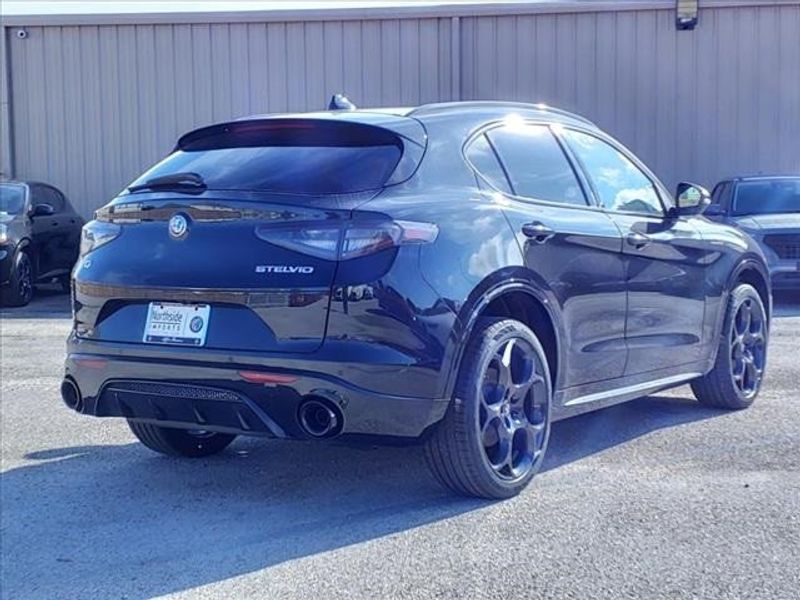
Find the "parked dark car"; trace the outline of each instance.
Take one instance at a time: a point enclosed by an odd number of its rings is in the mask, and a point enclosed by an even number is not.
[[[726,179],[716,185],[712,194],[712,204],[707,211],[707,216],[712,219],[741,228],[758,242],[767,258],[773,289],[800,290],[800,175],[790,176],[771,176],[759,175]]]
[[[677,201],[639,160],[589,121],[557,109],[522,104],[468,102],[389,110],[345,110],[289,116],[259,116],[198,129],[182,137],[169,155],[98,212],[83,232],[83,254],[74,273],[74,330],[70,336],[62,394],[67,406],[86,415],[126,418],[135,435],[149,448],[168,455],[205,456],[221,451],[239,434],[308,439],[363,434],[423,440],[430,469],[441,483],[462,494],[501,499],[521,491],[541,465],[553,421],[689,382],[703,404],[730,409],[747,408],[759,393],[765,365],[771,302],[768,272],[762,251],[744,232],[702,217],[709,194],[697,186],[681,184]]]
[[[74,210],[62,192],[48,184],[37,182],[6,181],[0,181],[0,299],[5,306],[23,306],[30,302],[33,295],[35,283],[58,281],[66,292],[69,288],[70,272],[78,257],[83,220]]]

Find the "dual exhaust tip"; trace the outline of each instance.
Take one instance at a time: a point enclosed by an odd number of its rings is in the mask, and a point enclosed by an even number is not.
[[[318,396],[308,396],[299,404],[297,416],[298,423],[303,433],[311,438],[320,439],[333,437],[339,434],[343,428],[343,413],[336,403]],[[63,380],[60,389],[62,399],[67,407],[78,412],[82,412],[84,407],[82,395],[79,388],[74,380],[68,377]]]
[[[298,406],[298,423],[303,432],[309,437],[317,439],[334,437],[342,431],[343,425],[343,415],[341,409],[333,402],[321,397],[313,396],[309,396]]]
[[[62,398],[67,407],[78,412],[82,412],[84,404],[81,392],[74,380],[70,378],[65,378],[62,382],[60,390]]]

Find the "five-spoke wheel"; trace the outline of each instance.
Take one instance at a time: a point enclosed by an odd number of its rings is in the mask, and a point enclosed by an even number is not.
[[[755,288],[747,284],[740,284],[731,293],[722,334],[714,366],[708,374],[692,382],[692,388],[697,398],[701,403],[718,408],[737,409],[746,408],[754,401],[761,387],[766,365],[768,335],[769,331],[768,314],[761,298]]]
[[[477,424],[484,453],[491,466],[500,477],[513,480],[524,476],[543,450],[548,395],[544,389],[545,379],[541,374],[542,366],[537,360],[535,351],[526,339],[514,337],[504,342],[494,353],[484,373]]]
[[[754,395],[759,389],[763,373],[766,353],[766,330],[765,317],[761,306],[757,306],[752,298],[747,298],[739,305],[731,328],[730,339],[732,368],[731,372],[735,385],[747,397]]]
[[[546,449],[550,428],[551,383],[546,354],[534,332],[522,323],[509,319],[484,319],[477,325],[461,364],[455,396],[444,418],[426,443],[426,457],[433,473],[442,484],[461,494],[490,498],[504,498],[514,495],[524,488],[540,467]]]
[[[26,251],[20,251],[14,260],[9,283],[0,292],[0,299],[3,305],[14,306],[23,306],[28,304],[32,300],[34,289],[34,274],[32,262]]]

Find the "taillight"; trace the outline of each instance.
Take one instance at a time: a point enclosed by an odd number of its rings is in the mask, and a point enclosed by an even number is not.
[[[82,229],[79,256],[82,257],[103,245],[107,244],[117,238],[121,232],[121,227],[116,224],[104,221],[92,220],[85,224]]]
[[[265,241],[290,250],[328,260],[349,260],[401,245],[429,243],[434,241],[438,234],[438,228],[435,224],[405,221],[363,222],[355,221],[344,225],[319,224],[303,227],[305,228],[262,225],[256,229],[256,236]]]

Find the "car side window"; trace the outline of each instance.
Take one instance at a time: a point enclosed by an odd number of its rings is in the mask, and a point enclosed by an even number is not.
[[[500,191],[507,193],[511,193],[511,191],[508,180],[494,150],[485,135],[484,133],[474,139],[467,148],[465,153],[467,158],[479,175],[483,178],[493,187]]]
[[[727,197],[730,186],[730,182],[719,182],[714,188],[711,194],[711,198],[710,199],[712,204],[722,204],[725,198]]]
[[[663,207],[653,182],[625,155],[608,143],[592,135],[568,129],[563,132],[572,150],[584,166],[587,175],[592,182],[602,205],[609,210],[654,215],[663,215]]]
[[[719,204],[727,210],[730,206],[731,195],[733,188],[733,184],[729,182],[725,182],[720,192],[719,198],[715,202]]]
[[[587,207],[588,203],[575,173],[558,141],[546,125],[521,124],[517,125],[504,125],[491,130],[487,135],[495,149],[509,177],[513,194],[538,200],[583,206]]]
[[[65,200],[62,194],[57,190],[48,186],[41,185],[31,186],[33,204],[31,205],[35,206],[39,204],[49,204],[54,208],[56,213],[64,212],[65,206]]]
[[[711,194],[711,203],[716,204],[720,204],[720,198],[723,188],[727,183],[718,183],[714,188]]]

